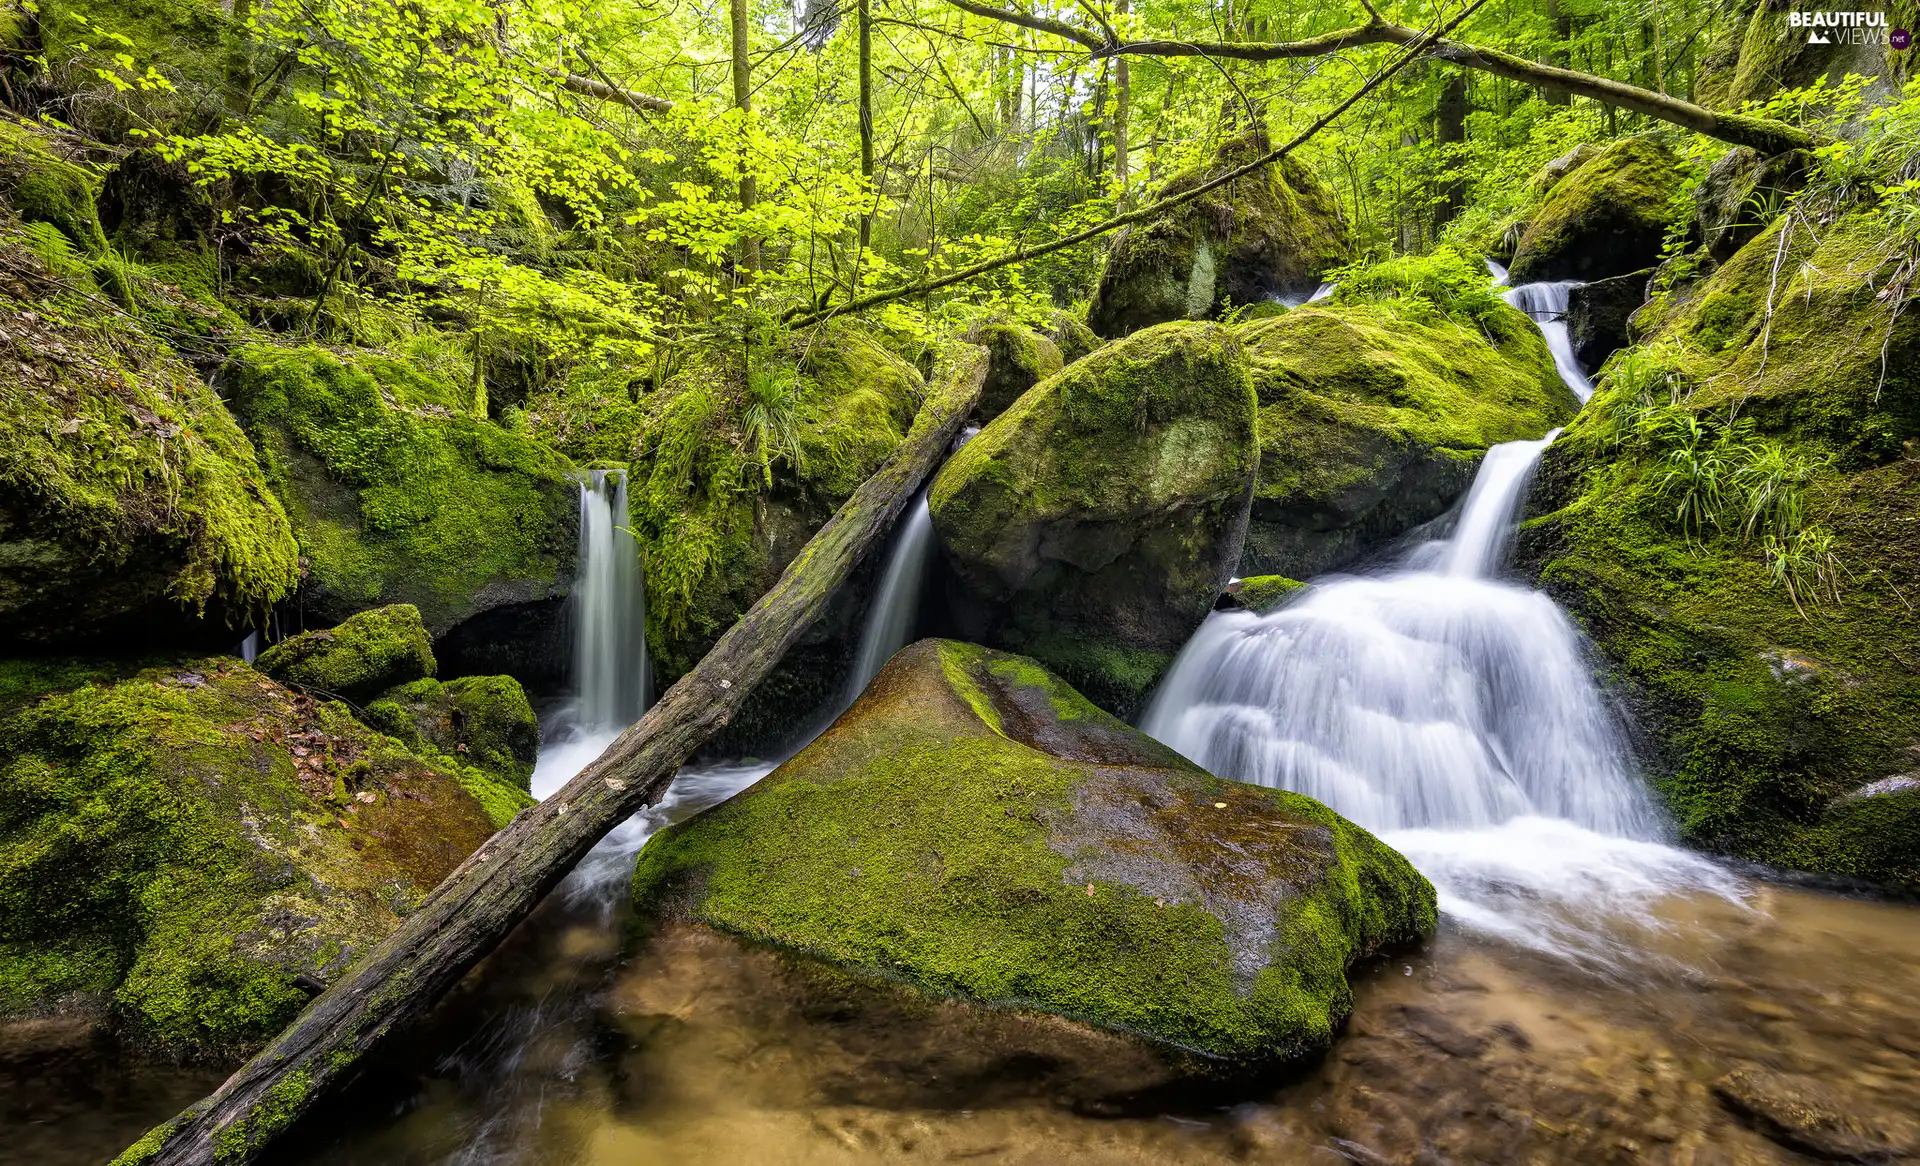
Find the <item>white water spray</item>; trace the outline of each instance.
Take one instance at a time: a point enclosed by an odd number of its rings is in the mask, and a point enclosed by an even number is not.
[[[1596,916],[1647,922],[1653,900],[1670,891],[1703,887],[1733,895],[1737,884],[1711,863],[1665,845],[1663,823],[1588,672],[1579,637],[1547,596],[1493,577],[1529,474],[1550,438],[1490,449],[1460,515],[1453,540],[1417,547],[1399,569],[1376,577],[1327,577],[1273,613],[1221,612],[1210,616],[1179,657],[1143,718],[1143,729],[1219,775],[1308,794],[1384,837],[1436,883],[1444,910],[1458,921],[1548,950],[1594,959],[1608,957]]]
[[[1502,292],[1502,298],[1534,320],[1545,340],[1561,378],[1583,404],[1591,397],[1594,387],[1574,353],[1565,317],[1568,309],[1571,290],[1582,285],[1579,281],[1529,283]],[[1496,283],[1505,279],[1505,272],[1501,271]]]

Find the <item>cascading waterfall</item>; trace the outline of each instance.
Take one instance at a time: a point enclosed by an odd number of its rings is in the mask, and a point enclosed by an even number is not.
[[[933,526],[925,489],[913,501],[896,535],[881,582],[872,601],[842,703],[850,706],[892,656],[907,644],[917,624],[922,591],[933,547]]]
[[[1709,862],[1665,845],[1663,821],[1633,769],[1621,735],[1588,672],[1580,641],[1565,615],[1544,595],[1493,577],[1530,473],[1550,438],[1490,449],[1449,540],[1416,547],[1397,569],[1373,577],[1324,577],[1288,606],[1268,614],[1215,612],[1183,650],[1143,718],[1143,729],[1219,775],[1305,793],[1382,835],[1434,881],[1450,917],[1546,950],[1603,958],[1610,943],[1590,926],[1597,915],[1643,919],[1654,898],[1673,890],[1699,887],[1737,895],[1736,882]]]
[[[1569,304],[1569,295],[1572,289],[1583,286],[1579,281],[1532,282],[1502,292],[1502,298],[1534,320],[1545,340],[1560,375],[1582,404],[1591,397],[1594,388],[1574,353],[1565,317]]]

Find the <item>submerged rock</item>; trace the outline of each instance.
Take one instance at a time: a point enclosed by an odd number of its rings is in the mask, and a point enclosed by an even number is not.
[[[410,604],[400,604],[360,613],[332,628],[299,633],[270,646],[257,660],[260,670],[286,684],[362,702],[382,690],[433,674],[437,670],[431,642],[418,610]]]
[[[801,753],[742,795],[656,836],[641,853],[634,876],[635,899],[645,912],[682,917],[729,933],[964,1000],[1057,1013],[1219,1061],[1272,1061],[1322,1050],[1353,1003],[1345,972],[1358,959],[1432,931],[1435,892],[1403,857],[1307,797],[1215,778],[1097,708],[1029,660],[954,642],[927,640],[898,653],[852,709]]]
[[[365,708],[366,721],[418,751],[428,749],[454,756],[522,790],[528,790],[540,747],[539,722],[521,686],[511,675],[461,677],[444,683],[424,677],[386,691]]]
[[[1673,212],[1672,203],[1686,176],[1680,157],[1656,137],[1642,136],[1619,140],[1554,184],[1527,226],[1510,265],[1510,283],[1516,286],[1530,282],[1573,279],[1591,281],[1650,268],[1658,261]]]
[[[1920,706],[1914,698],[1920,643],[1909,582],[1920,573],[1920,319],[1881,300],[1885,239],[1877,211],[1866,209],[1811,233],[1775,222],[1689,293],[1660,295],[1635,317],[1650,342],[1615,358],[1595,397],[1542,458],[1518,547],[1520,561],[1585,624],[1645,742],[1644,759],[1666,796],[1685,839],[1696,845],[1779,866],[1902,887],[1920,887],[1920,793],[1851,798],[1862,786],[1912,770],[1920,741]],[[1722,458],[1730,488],[1696,526],[1678,520],[1689,479],[1670,470],[1700,456]]]
[[[1111,244],[1088,315],[1088,325],[1100,336],[1118,337],[1152,325],[1174,320],[1211,318],[1230,305],[1251,305],[1284,295],[1303,299],[1314,291],[1326,272],[1354,259],[1352,236],[1334,197],[1306,165],[1287,157],[1277,164],[1237,180],[1146,223],[1123,228]],[[1264,129],[1229,142],[1211,167],[1172,178],[1159,194],[1163,197],[1178,194],[1267,153],[1271,148]]]
[[[1908,1114],[1878,1112],[1828,1081],[1746,1065],[1726,1075],[1714,1084],[1714,1091],[1730,1108],[1754,1121],[1766,1134],[1785,1145],[1827,1159],[1858,1162],[1895,1161],[1920,1152],[1920,1123]]]
[[[1238,560],[1256,464],[1254,400],[1240,346],[1226,328],[1198,322],[1161,325],[1101,348],[1030,391],[952,457],[936,478],[928,494],[934,527],[959,582],[960,619],[974,637],[1040,658],[1109,710],[1127,716],[1209,610]]]
[[[1301,580],[1342,567],[1446,512],[1468,487],[1483,450],[1496,443],[1539,437],[1572,414],[1578,403],[1558,376],[1540,333],[1523,314],[1491,298],[1477,321],[1455,321],[1434,311],[1394,302],[1321,302],[1236,329],[1251,364],[1260,408],[1260,471],[1239,571],[1248,576],[1277,574]]]
[[[73,1014],[107,1021],[138,1045],[168,1057],[226,1057],[257,1047],[361,954],[385,937],[437,882],[530,799],[473,769],[423,760],[355,722],[344,707],[289,691],[234,659],[211,659],[44,695],[0,712],[0,903],[0,1014]]]

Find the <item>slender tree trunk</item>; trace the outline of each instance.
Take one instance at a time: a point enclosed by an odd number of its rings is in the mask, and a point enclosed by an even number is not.
[[[859,226],[859,246],[863,256],[870,243],[874,206],[872,201],[875,168],[874,157],[874,129],[872,105],[870,0],[858,0],[858,55],[859,121],[862,176],[869,188],[867,209],[862,214]],[[857,259],[855,277],[857,282],[859,264]]]
[[[743,211],[751,210],[757,201],[756,181],[752,173],[748,144],[751,116],[751,62],[748,54],[750,17],[748,0],[730,0],[730,14],[733,94],[735,107],[741,114],[742,150],[740,161],[742,169],[739,187],[739,203]],[[742,265],[749,271],[757,272],[761,268],[760,239],[749,234],[742,239]]]
[[[1119,206],[1125,207],[1129,169],[1130,78],[1128,57],[1120,56],[1115,63],[1114,85],[1113,135],[1115,154],[1113,173]],[[1117,15],[1124,17],[1128,10],[1127,0],[1116,0],[1114,8]]]
[[[733,716],[748,695],[819,616],[853,567],[876,546],[941,459],[977,400],[986,374],[986,350],[963,344],[950,353],[904,442],[794,558],[780,579],[662,699],[565,787],[515,818],[442,882],[392,936],[311,1003],[278,1037],[209,1096],[150,1133],[118,1159],[115,1166],[234,1166],[251,1160],[388,1036],[416,1020],[507,935],[610,829],[660,798],[678,767]]]
[[[1465,161],[1460,150],[1448,148],[1461,146],[1466,140],[1466,119],[1470,110],[1468,81],[1464,73],[1458,70],[1450,70],[1444,80],[1436,108],[1436,138],[1442,166],[1450,172],[1442,182],[1434,223],[1436,233],[1454,219],[1464,207],[1466,194]]]
[[[1571,19],[1562,6],[1563,0],[1547,0],[1547,14],[1552,25],[1555,41],[1547,53],[1549,63],[1560,68],[1569,68],[1570,60],[1567,43],[1571,33]],[[1565,106],[1571,103],[1571,92],[1555,85],[1540,89],[1542,100],[1549,104]]]

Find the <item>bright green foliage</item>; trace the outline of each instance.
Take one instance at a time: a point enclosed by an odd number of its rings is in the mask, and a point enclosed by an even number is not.
[[[362,701],[384,689],[435,673],[436,665],[429,636],[417,608],[403,603],[359,613],[330,629],[301,632],[272,645],[257,659],[258,668],[283,683],[330,696]]]
[[[1489,331],[1499,326],[1503,301],[1495,294],[1482,261],[1444,244],[1426,255],[1405,255],[1378,262],[1361,262],[1329,274],[1339,284],[1332,298],[1337,303],[1388,303],[1402,317],[1427,321],[1445,319],[1470,327],[1486,324]],[[1510,319],[1503,331],[1512,331]]]
[[[546,594],[564,577],[573,548],[568,522],[578,507],[568,461],[537,442],[476,417],[470,394],[413,366],[372,354],[341,355],[315,346],[288,348],[258,342],[237,349],[227,372],[231,404],[261,448],[268,482],[292,515],[322,616],[336,619],[377,603],[415,604],[431,630],[443,631],[474,611],[477,594],[487,587],[517,589],[525,599]]]
[[[366,722],[407,744],[414,752],[433,751],[456,758],[522,790],[527,790],[540,745],[539,723],[521,685],[510,676],[471,676],[444,682],[425,677],[390,689],[366,706]]]
[[[84,685],[16,708],[0,724],[0,1012],[100,1008],[136,1042],[171,1056],[228,1056],[259,1044],[306,1003],[296,975],[327,981],[395,927],[402,915],[495,827],[459,782],[355,723],[342,707],[302,699],[231,659],[147,671],[115,685]]]
[[[896,657],[854,709],[808,749],[746,793],[649,841],[635,869],[635,900],[752,939],[961,998],[1062,1013],[1096,1025],[1136,1033],[1213,1060],[1286,1060],[1325,1048],[1352,1001],[1344,972],[1356,958],[1431,931],[1435,920],[1433,889],[1403,859],[1361,830],[1303,796],[1216,779],[1104,713],[1030,661],[952,642],[924,641]]]

